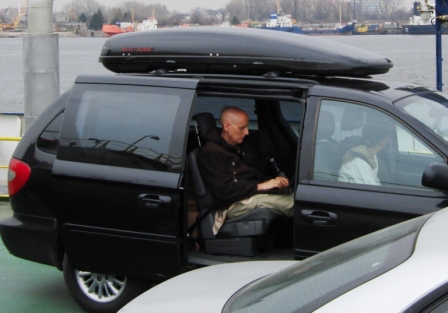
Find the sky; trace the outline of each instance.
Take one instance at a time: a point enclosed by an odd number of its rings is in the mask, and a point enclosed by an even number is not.
[[[168,9],[170,11],[176,10],[182,13],[188,13],[192,9],[198,7],[203,7],[209,9],[216,9],[223,8],[231,0],[135,0],[141,2],[149,6],[152,3],[159,3],[165,5]],[[95,0],[99,3],[106,6],[114,6],[128,0]],[[0,0],[0,8],[6,8],[12,5],[12,6],[17,7],[18,0]],[[61,10],[64,5],[71,2],[71,0],[54,0],[53,6],[54,10]],[[24,0],[19,0],[20,4],[24,3]]]

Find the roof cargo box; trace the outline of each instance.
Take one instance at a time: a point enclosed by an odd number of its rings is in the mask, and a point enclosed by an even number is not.
[[[263,74],[270,71],[286,73],[313,75],[366,76],[385,73],[393,66],[392,62],[384,57],[370,52],[334,42],[309,36],[282,32],[269,32],[258,29],[222,27],[192,27],[190,28],[172,28],[138,32],[116,35],[107,39],[102,49],[99,60],[109,70],[119,73],[146,73],[158,70],[171,71],[181,70],[191,73],[242,74]]]

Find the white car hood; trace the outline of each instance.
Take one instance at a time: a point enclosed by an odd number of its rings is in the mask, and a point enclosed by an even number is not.
[[[256,279],[280,270],[297,263],[297,261],[250,261],[246,262],[230,263],[211,266],[191,271],[173,278],[152,288],[135,299],[128,304],[119,311],[120,313],[167,312],[197,313],[204,312],[211,313],[220,312],[228,299],[237,291],[244,286]]]

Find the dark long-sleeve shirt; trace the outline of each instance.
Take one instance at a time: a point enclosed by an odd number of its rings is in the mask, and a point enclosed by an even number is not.
[[[209,141],[199,150],[199,168],[204,179],[218,203],[216,208],[221,209],[227,208],[234,202],[247,198],[257,193],[257,184],[265,181],[271,178],[262,173],[264,167],[266,167],[266,159],[259,155],[255,145],[248,136],[247,136],[242,144],[235,146],[228,145],[218,131],[213,131],[207,135]]]

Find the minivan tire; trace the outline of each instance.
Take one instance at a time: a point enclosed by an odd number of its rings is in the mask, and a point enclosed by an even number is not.
[[[109,313],[116,312],[137,296],[151,287],[149,283],[122,276],[96,273],[84,271],[80,271],[73,267],[67,255],[64,256],[63,267],[64,279],[70,293],[79,306],[88,312],[95,313]]]

